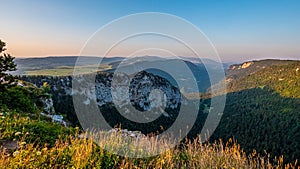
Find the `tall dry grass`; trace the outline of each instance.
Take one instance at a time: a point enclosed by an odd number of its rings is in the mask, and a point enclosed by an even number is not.
[[[119,150],[122,153],[128,153],[127,156],[134,152],[143,153],[149,153],[144,149],[137,150],[136,147],[127,143],[132,143],[130,139],[117,135],[108,135],[103,133],[94,135],[89,134],[89,138],[77,138],[71,137],[67,139],[58,139],[53,147],[49,147],[46,145],[42,146],[38,146],[34,144],[25,144],[19,149],[13,152],[9,152],[2,150],[0,154],[0,168],[167,168],[217,168],[252,168],[266,169],[275,168],[296,168],[298,164],[284,164],[283,157],[271,160],[266,157],[263,157],[254,152],[249,156],[242,150],[238,144],[231,140],[225,144],[220,141],[213,144],[209,143],[201,143],[200,139],[188,140],[182,146],[170,149],[158,155],[145,158],[132,158],[119,156],[110,152]],[[154,140],[143,138],[137,144],[143,145],[157,145],[157,141],[164,144],[172,144],[165,140]],[[99,139],[98,144],[93,141],[92,137]]]

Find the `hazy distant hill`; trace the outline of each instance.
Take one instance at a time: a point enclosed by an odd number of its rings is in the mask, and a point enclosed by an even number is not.
[[[141,59],[138,60],[134,60],[128,61],[124,63],[118,62],[114,62],[110,65],[112,65],[112,69],[108,71],[114,72],[117,69],[124,71],[140,71],[145,69],[148,72],[162,77],[170,81],[173,85],[178,87],[178,83],[183,83],[187,82],[191,83],[193,79],[197,83],[199,90],[196,91],[192,88],[187,86],[183,89],[187,92],[204,92],[211,85],[208,74],[203,63],[193,63],[189,61],[185,60],[175,59],[165,59],[145,61]],[[180,67],[183,63],[186,67]],[[186,71],[183,69],[187,68],[190,70]],[[176,76],[172,76],[170,72],[171,72]],[[191,71],[192,74],[189,74],[188,71]],[[164,69],[168,70],[170,71],[164,71]],[[178,82],[177,84],[176,79]]]
[[[78,56],[53,56],[51,57],[28,58],[16,58],[15,60],[19,69],[15,72],[12,73],[14,74],[21,75],[25,74],[29,74],[34,75],[34,73],[39,74],[37,75],[42,75],[46,72],[40,71],[39,73],[39,70],[67,69],[72,69],[75,65],[78,58]],[[99,62],[99,57],[85,57],[86,62],[77,63],[77,66],[91,66],[90,63],[95,63]],[[108,58],[102,58],[101,64],[107,64],[113,62],[124,59],[121,57],[110,57]]]
[[[16,58],[16,63],[20,65],[22,67],[27,67],[31,66],[34,68],[49,68],[57,66],[74,66],[78,58],[78,56],[51,56],[47,57],[29,58]],[[123,57],[105,57],[100,61],[103,63],[108,63],[117,61],[123,59]],[[95,62],[99,61],[99,57],[90,57],[86,56],[85,58],[89,61],[95,61]],[[79,65],[83,65],[86,63],[79,63]]]
[[[225,70],[218,67],[219,63],[209,59],[201,59],[188,57],[176,58],[165,58],[154,56],[141,56],[135,58],[113,57],[108,57],[102,58],[100,65],[96,64],[99,62],[99,57],[85,57],[85,62],[81,62],[76,64],[82,69],[82,73],[91,73],[97,71],[95,70],[101,71],[114,72],[117,68],[123,71],[133,71],[137,72],[140,71],[145,70],[150,73],[160,76],[166,79],[171,82],[174,86],[178,86],[175,80],[177,79],[180,82],[190,82],[194,79],[198,86],[199,90],[196,91],[190,87],[186,86],[183,91],[190,93],[192,92],[194,93],[201,92],[203,93],[211,86],[207,71],[205,66],[212,68],[216,72],[220,72]],[[16,62],[18,66],[18,71],[12,73],[18,75],[44,75],[63,76],[72,75],[74,67],[79,56],[69,56],[67,57],[56,57],[34,58],[17,58]],[[180,67],[180,63],[184,63],[187,67],[192,73],[192,75],[188,74]],[[160,69],[165,68],[176,75],[176,77],[173,77],[167,72]],[[223,64],[226,69],[227,65]],[[222,77],[218,78],[221,79]]]

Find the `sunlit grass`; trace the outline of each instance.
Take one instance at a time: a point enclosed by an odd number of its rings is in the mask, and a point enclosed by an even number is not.
[[[121,138],[105,137],[101,136],[101,140],[98,145],[93,140],[88,138],[84,139],[70,136],[68,139],[61,139],[57,140],[55,145],[51,147],[43,146],[37,146],[33,144],[25,144],[19,149],[11,153],[7,153],[6,151],[2,151],[0,157],[0,168],[85,168],[296,168],[296,166],[291,164],[285,165],[283,163],[283,156],[276,160],[273,165],[268,158],[262,157],[255,153],[255,152],[248,156],[245,154],[238,144],[231,140],[228,143],[224,144],[220,141],[213,144],[208,143],[204,144],[198,139],[186,141],[184,148],[174,148],[170,149],[165,152],[155,156],[146,158],[131,158],[119,156],[107,151],[111,147],[116,148],[113,150],[124,148],[124,143]],[[122,150],[128,150],[130,153],[132,147],[125,145],[128,147]],[[163,143],[168,144],[168,142]],[[100,147],[105,147],[104,149]]]
[[[1,110],[0,118],[0,168],[168,168],[232,168],[296,168],[297,164],[285,164],[283,156],[277,159],[271,159],[267,156],[261,156],[254,151],[252,154],[246,154],[242,149],[235,141],[231,140],[224,144],[221,140],[214,143],[202,143],[199,137],[193,140],[185,140],[182,145],[162,151],[167,147],[173,147],[174,141],[168,138],[155,139],[155,137],[146,136],[142,135],[138,137],[123,136],[119,131],[113,132],[99,131],[101,132],[90,132],[83,134],[79,137],[80,130],[77,128],[65,128],[57,124],[52,123],[33,114],[18,113],[10,110]],[[9,150],[2,146],[3,140],[17,142],[19,146],[15,149]],[[131,157],[142,157],[140,158],[129,158]]]

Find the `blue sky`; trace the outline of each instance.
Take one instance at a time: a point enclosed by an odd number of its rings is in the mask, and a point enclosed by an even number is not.
[[[4,0],[0,2],[1,6],[0,39],[7,41],[9,52],[16,57],[46,56],[61,55],[78,55],[82,47],[88,38],[97,30],[102,26],[117,18],[127,15],[142,12],[158,12],[169,13],[183,18],[194,24],[206,34],[216,47],[223,61],[239,61],[266,58],[289,58],[300,59],[300,1],[296,0],[276,1],[278,0],[229,0],[219,1],[215,0],[205,1],[174,1],[169,0],[159,1],[133,0],[86,1],[72,0],[53,0],[49,1],[31,0]]]

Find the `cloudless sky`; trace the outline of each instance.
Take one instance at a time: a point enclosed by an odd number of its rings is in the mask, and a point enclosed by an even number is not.
[[[0,0],[1,11],[0,30],[0,38],[7,43],[8,52],[17,57],[50,56],[55,56],[78,55],[81,49],[90,36],[102,26],[113,20],[126,15],[143,12],[158,12],[169,13],[183,18],[194,24],[205,33],[215,46],[223,61],[238,61],[267,58],[287,58],[300,59],[300,0],[221,0],[223,1],[212,0],[200,1],[202,0],[187,1],[165,0],[161,1],[139,0],[120,0],[94,1],[72,0]],[[121,57],[122,52],[118,53]]]

